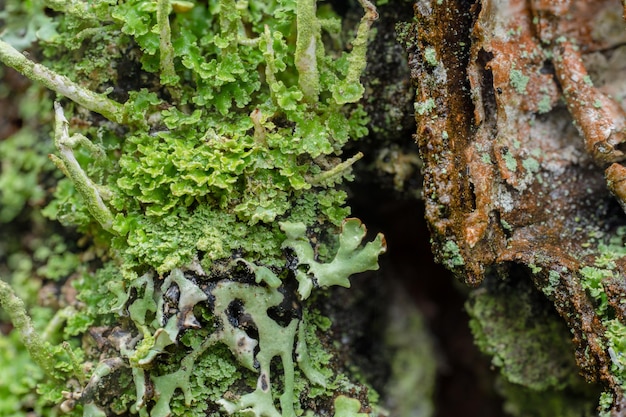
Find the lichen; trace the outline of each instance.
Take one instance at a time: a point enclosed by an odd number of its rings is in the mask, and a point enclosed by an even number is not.
[[[610,373],[614,375],[619,386],[626,386],[626,327],[619,318],[615,316],[614,308],[610,304],[609,287],[613,285],[613,281],[619,280],[621,275],[615,262],[626,255],[626,247],[623,240],[626,233],[626,228],[620,227],[608,242],[598,244],[599,254],[596,258],[593,266],[584,266],[578,272],[581,278],[582,286],[593,300],[595,310],[604,328],[605,349],[611,361],[610,366]],[[606,410],[607,392],[600,400],[600,408]]]
[[[458,246],[453,240],[448,240],[444,246],[442,254],[444,259],[441,261],[451,269],[455,267],[461,266],[465,264],[465,262]]]
[[[516,69],[511,69],[509,76],[509,81],[511,85],[515,90],[519,94],[527,94],[527,86],[530,78],[526,75],[520,70]]]
[[[479,348],[491,357],[491,363],[501,371],[499,390],[505,398],[504,409],[512,415],[519,416],[527,415],[556,416],[593,415],[597,392],[578,375],[574,358],[574,348],[569,339],[569,333],[564,324],[541,296],[521,277],[508,277],[509,283],[501,282],[495,277],[490,277],[482,288],[472,293],[466,306],[471,318],[470,327]]]
[[[99,416],[128,413],[156,416],[250,413],[256,416],[294,416],[307,408],[307,395],[324,396],[329,404],[334,396],[358,391],[339,368],[330,376],[322,370],[330,355],[310,339],[319,328],[307,320],[313,290],[336,285],[350,287],[350,275],[378,268],[378,256],[386,250],[382,234],[362,245],[366,230],[358,219],[347,219],[346,192],[341,186],[362,154],[343,159],[343,145],[366,134],[367,116],[358,103],[365,91],[359,80],[364,68],[368,38],[377,13],[370,1],[360,0],[364,12],[352,39],[345,39],[338,16],[326,9],[324,18],[318,17],[316,0],[239,2],[227,0],[206,3],[130,0],[121,2],[99,1],[87,8],[80,2],[12,2],[0,18],[27,24],[21,13],[32,16],[39,28],[47,28],[49,36],[17,38],[13,23],[0,42],[0,61],[58,94],[54,107],[54,138],[39,148],[32,168],[20,160],[0,175],[0,184],[26,171],[28,184],[34,184],[41,172],[54,172],[41,157],[53,143],[56,150],[50,158],[65,178],[54,177],[48,187],[26,192],[17,181],[0,196],[20,195],[1,215],[4,222],[12,219],[33,198],[48,200],[42,214],[82,233],[80,253],[63,258],[53,249],[38,256],[48,262],[41,271],[44,278],[60,280],[69,290],[49,310],[50,327],[40,335],[32,329],[26,309],[7,282],[2,281],[2,302],[33,359],[51,377],[28,384],[32,391],[37,383],[47,409],[58,407],[72,415]],[[362,403],[346,398],[337,402],[336,414],[346,410],[357,416]],[[33,46],[41,63],[17,50]],[[36,115],[52,122],[49,109]],[[75,346],[82,337],[86,351]],[[323,44],[327,33],[335,42]],[[18,135],[6,142],[15,145]]]

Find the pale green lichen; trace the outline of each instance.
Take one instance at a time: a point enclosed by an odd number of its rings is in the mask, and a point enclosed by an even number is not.
[[[573,347],[568,329],[539,292],[535,291],[525,276],[511,275],[505,283],[492,275],[480,290],[473,292],[466,306],[470,317],[470,327],[479,348],[491,357],[492,364],[500,369],[501,377],[500,389],[505,398],[505,410],[515,416],[535,415],[572,417],[576,415],[592,416],[595,405],[596,390],[578,375]]]
[[[556,290],[558,283],[559,285],[560,279],[560,275],[557,271],[551,270],[550,270],[548,274],[548,284],[547,286],[543,288],[543,292],[548,296],[551,296]]]
[[[461,266],[465,264],[465,262],[458,246],[454,241],[448,240],[443,247],[443,252],[442,250],[443,258],[443,263],[451,270],[457,267]]]
[[[538,112],[540,114],[544,114],[549,112],[552,110],[552,106],[550,96],[546,94],[544,94],[541,98],[537,104]]]
[[[368,417],[368,414],[364,413],[360,413],[361,405],[359,400],[346,397],[347,396],[339,395],[335,400],[335,412],[334,417]]]
[[[514,172],[517,170],[517,159],[507,150],[503,155],[504,162],[506,167],[509,171]]]
[[[420,115],[425,115],[429,113],[435,108],[435,104],[434,99],[430,98],[423,102],[416,102],[414,105],[415,111]]]
[[[524,74],[521,70],[511,69],[509,75],[509,81],[511,85],[519,95],[520,94],[524,95],[528,93],[526,89],[530,78]]]
[[[306,225],[299,223],[281,222],[280,227],[288,235],[282,247],[289,247],[295,251],[300,265],[307,265],[307,270],[297,269],[296,276],[300,285],[298,291],[303,300],[308,298],[315,284],[321,287],[327,287],[335,285],[346,287],[350,286],[349,277],[356,273],[378,269],[378,256],[386,251],[386,243],[382,234],[378,234],[375,240],[366,244],[363,248],[359,248],[366,233],[366,227],[357,219],[352,218],[344,221],[339,239],[339,247],[332,261],[325,263],[318,262],[313,249],[306,235]]]
[[[430,65],[434,67],[438,65],[437,57],[435,49],[431,47],[427,47],[424,51],[424,58],[426,62]]]

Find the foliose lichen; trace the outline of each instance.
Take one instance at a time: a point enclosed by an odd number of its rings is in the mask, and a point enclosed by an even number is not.
[[[235,1],[138,0],[81,2],[48,0],[25,3],[10,0],[0,18],[12,23],[0,35],[0,61],[57,94],[54,106],[54,139],[38,137],[30,166],[26,159],[14,161],[0,176],[0,183],[11,183],[0,198],[14,202],[0,213],[0,221],[9,221],[33,199],[47,200],[42,215],[82,232],[81,248],[65,258],[51,250],[42,277],[60,280],[71,292],[45,311],[50,324],[43,331],[30,323],[24,304],[3,280],[0,300],[34,361],[49,377],[36,373],[20,388],[32,394],[35,385],[41,394],[36,401],[42,415],[54,415],[58,409],[70,415],[101,416],[130,412],[144,416],[250,414],[257,416],[294,416],[306,410],[307,395],[333,397],[352,392],[340,369],[329,376],[321,368],[328,358],[321,345],[310,342],[318,326],[309,321],[308,302],[313,290],[336,285],[348,287],[350,274],[378,268],[377,257],[386,250],[382,235],[361,246],[366,230],[358,219],[347,219],[346,192],[340,187],[361,155],[341,159],[344,144],[365,135],[367,116],[358,102],[365,90],[358,80],[363,70],[369,31],[378,14],[369,0],[360,0],[364,14],[346,51],[339,17],[328,8],[320,18],[315,0]],[[369,406],[341,395],[335,401],[335,415],[358,415]],[[36,184],[43,174],[51,179],[46,190],[10,180],[27,171],[26,184]],[[33,142],[34,134],[22,129],[2,146],[23,146],[19,134]],[[25,397],[8,405],[17,414],[29,404]],[[44,157],[55,146],[50,159],[66,177],[61,180]],[[23,55],[19,50],[32,47],[36,56]],[[336,41],[331,45],[324,44],[326,34]],[[0,343],[16,335],[0,336]]]

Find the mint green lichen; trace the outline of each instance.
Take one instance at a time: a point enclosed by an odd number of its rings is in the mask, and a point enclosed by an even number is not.
[[[511,85],[519,95],[520,94],[524,95],[527,94],[527,85],[530,79],[528,76],[524,75],[522,71],[515,69],[511,69],[509,75],[509,81]]]
[[[325,263],[321,263],[316,260],[313,249],[306,236],[306,225],[299,223],[281,222],[280,227],[288,236],[282,246],[292,248],[298,257],[299,264],[309,266],[307,271],[298,270],[296,277],[300,285],[298,291],[302,299],[307,299],[314,285],[314,279],[318,286],[325,287],[336,285],[346,287],[350,286],[349,277],[356,273],[378,269],[378,256],[386,251],[386,244],[382,234],[378,234],[375,240],[366,244],[363,248],[359,248],[360,244],[366,233],[366,227],[357,219],[352,218],[344,221],[339,239],[339,247],[332,261]]]
[[[540,114],[544,114],[549,112],[552,110],[552,106],[550,96],[546,94],[544,94],[541,98],[539,102],[537,103],[538,113]]]
[[[259,364],[259,375],[255,392],[243,395],[236,403],[226,400],[219,401],[230,414],[236,411],[247,411],[258,417],[264,416],[271,417],[296,417],[293,409],[294,367],[292,352],[295,347],[295,342],[298,320],[292,319],[286,327],[281,326],[268,316],[268,309],[279,304],[283,297],[278,291],[260,288],[255,288],[245,285],[233,283],[220,283],[213,293],[216,297],[216,315],[221,318],[224,330],[229,336],[224,339],[231,351],[236,351],[240,346],[241,336],[237,338],[231,336],[238,329],[230,328],[226,311],[231,302],[238,300],[242,301],[245,312],[249,314],[256,325],[259,336],[258,343],[259,351],[255,358]],[[272,395],[272,380],[270,368],[270,363],[274,357],[279,357],[282,363],[284,376],[284,392],[280,397],[281,411],[276,410]]]
[[[443,252],[444,258],[443,262],[451,269],[455,267],[461,266],[465,264],[465,262],[461,254],[460,249],[454,241],[450,240],[445,243],[443,248]]]
[[[532,157],[528,157],[524,159],[523,158],[522,164],[523,168],[527,171],[527,174],[533,174],[539,172],[540,169],[540,165],[538,160]]]
[[[340,395],[335,400],[335,412],[334,417],[368,417],[368,414],[364,413],[360,413],[361,405],[359,401],[355,399]]]
[[[517,159],[508,151],[503,154],[503,158],[505,162],[506,167],[509,171],[514,172],[517,170]]]
[[[431,47],[427,47],[424,51],[424,58],[427,63],[435,68],[438,64],[437,57],[435,49]]]
[[[498,282],[499,278],[494,277],[480,289],[474,292],[466,305],[470,318],[470,327],[479,348],[491,357],[492,364],[500,370],[500,390],[505,399],[504,409],[513,416],[525,416],[530,415],[571,417],[579,415],[590,416],[594,415],[595,403],[598,393],[594,387],[588,384],[578,375],[571,336],[567,328],[541,293],[537,292],[524,276],[509,276],[510,283]]]
[[[434,99],[430,98],[429,98],[424,102],[416,102],[414,105],[415,111],[420,115],[425,115],[429,113],[435,108],[435,104]]]

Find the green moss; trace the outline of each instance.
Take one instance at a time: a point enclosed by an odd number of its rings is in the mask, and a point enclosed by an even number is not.
[[[3,156],[0,164],[0,223],[6,223],[16,218],[25,207],[40,205],[45,195],[44,187],[41,183],[42,178],[50,173],[54,167],[47,158],[47,154],[53,150],[49,143],[42,140],[34,129],[28,126],[10,137],[0,142],[0,155]],[[11,158],[5,157],[12,154]]]
[[[612,406],[613,400],[613,394],[607,392],[603,392],[600,396],[599,405],[600,412],[599,416],[602,417],[609,417],[610,415],[610,410]]]
[[[505,399],[504,409],[513,416],[554,416],[571,417],[579,415],[590,416],[595,415],[596,400],[598,393],[595,387],[589,385],[579,376],[574,357],[574,348],[569,331],[548,302],[532,286],[527,277],[512,274],[505,282],[491,276],[482,288],[473,292],[466,306],[470,318],[470,327],[478,347],[492,358],[492,364],[500,369],[501,377],[497,387]],[[557,280],[559,275],[551,273],[551,279]]]
[[[33,393],[38,383],[41,382],[44,376],[42,370],[33,362],[28,353],[19,340],[17,332],[13,332],[9,335],[0,335],[0,366],[3,371],[3,377],[0,381],[0,415],[22,417],[27,417],[27,412],[25,409],[29,402],[33,401],[34,397]]]
[[[534,416],[535,417],[590,417],[597,416],[596,405],[590,394],[569,389],[565,390],[546,390],[538,391],[504,381],[500,381],[497,388],[500,393],[505,399],[503,409],[508,415],[516,417]]]

